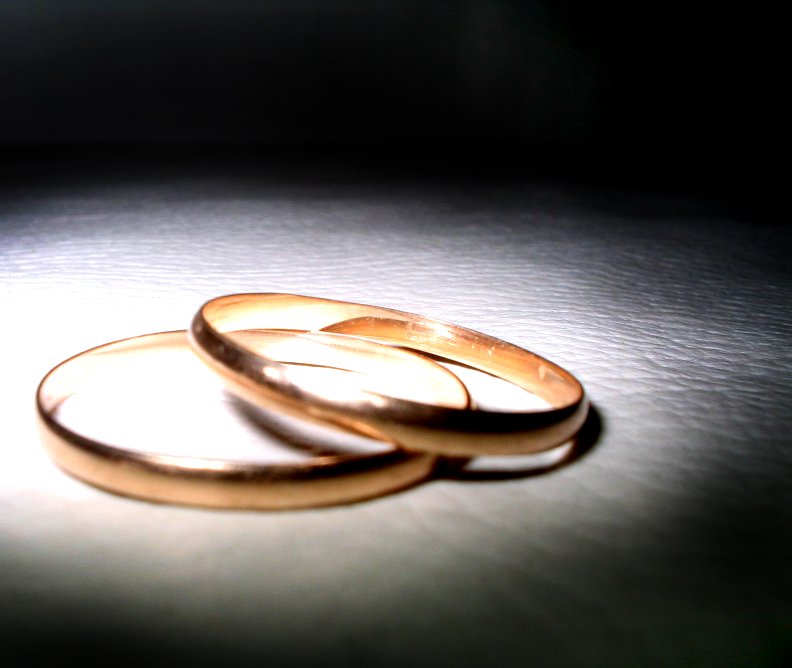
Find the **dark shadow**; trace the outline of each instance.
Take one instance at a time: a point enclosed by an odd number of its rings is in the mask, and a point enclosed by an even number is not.
[[[321,427],[297,418],[290,419],[258,407],[228,393],[230,406],[233,412],[253,427],[266,433],[284,444],[309,456],[317,457],[336,456],[350,454],[362,454],[351,449],[326,447],[322,442],[322,433],[329,429],[343,434],[343,430],[338,431],[331,426]],[[351,438],[358,438],[358,435],[350,434]]]
[[[476,469],[469,468],[475,460],[469,459],[446,459],[438,468],[436,477],[446,479],[470,482],[481,482],[522,479],[547,474],[580,460],[594,448],[604,429],[603,421],[600,412],[591,404],[587,418],[578,434],[569,442],[558,447],[548,453],[541,453],[520,457],[521,462],[530,457],[537,457],[537,465],[517,469],[506,469],[495,466]],[[545,456],[557,454],[549,463],[545,463]]]

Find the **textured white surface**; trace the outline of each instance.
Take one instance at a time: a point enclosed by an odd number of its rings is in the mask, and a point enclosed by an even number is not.
[[[604,665],[774,665],[789,657],[791,468],[790,233],[781,227],[751,225],[675,203],[536,185],[487,186],[278,179],[259,172],[223,177],[190,172],[131,178],[65,180],[5,189],[0,204],[0,305],[4,314],[0,393],[3,416],[0,491],[0,650],[20,656],[73,651],[92,638],[107,652],[142,656],[187,653],[198,662],[219,657],[287,665],[322,660],[331,665]],[[55,363],[88,347],[135,334],[185,328],[198,304],[217,294],[248,291],[284,291],[370,303],[436,316],[504,338],[556,360],[583,380],[601,417],[602,431],[595,446],[575,463],[545,475],[471,481],[440,479],[393,496],[351,506],[289,513],[213,512],[148,504],[104,494],[65,476],[49,462],[38,443],[32,409],[37,380]]]

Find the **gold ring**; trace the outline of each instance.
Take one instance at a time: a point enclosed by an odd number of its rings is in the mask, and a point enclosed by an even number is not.
[[[264,464],[141,452],[103,443],[66,427],[58,418],[58,408],[102,371],[102,380],[113,363],[141,364],[141,356],[156,351],[190,351],[185,331],[177,331],[140,336],[102,345],[79,354],[59,364],[44,377],[37,390],[37,410],[45,448],[58,465],[73,476],[107,491],[152,501],[221,508],[276,509],[311,507],[358,501],[401,489],[423,480],[432,473],[437,459],[434,455],[410,453],[396,447],[380,453],[321,456],[294,464]],[[349,381],[334,384],[349,397],[364,396],[377,389],[377,378],[385,381],[386,391],[399,393],[405,386],[390,383],[395,368],[418,377],[426,399],[462,408],[469,404],[466,388],[455,375],[431,361],[403,350],[385,354],[382,345],[331,334],[293,335],[262,332],[242,332],[239,339],[253,350],[279,360],[279,382],[284,385],[305,384],[304,374],[292,362],[333,369],[349,371]],[[373,381],[368,375],[370,368],[378,372]],[[366,428],[365,434],[378,436],[372,428]],[[376,365],[389,365],[388,371]]]
[[[264,293],[229,295],[209,301],[200,308],[193,321],[189,339],[196,353],[212,368],[225,377],[230,389],[252,402],[267,407],[287,407],[320,420],[365,433],[369,429],[410,450],[454,457],[524,454],[548,450],[573,438],[587,416],[588,402],[581,383],[565,369],[533,353],[490,336],[455,325],[391,309],[297,295]],[[452,406],[374,393],[352,399],[337,394],[332,387],[305,390],[282,381],[280,365],[236,336],[239,330],[266,330],[297,332],[331,332],[406,348],[437,358],[462,364],[510,382],[547,401],[549,410],[515,411],[480,410],[470,406]]]

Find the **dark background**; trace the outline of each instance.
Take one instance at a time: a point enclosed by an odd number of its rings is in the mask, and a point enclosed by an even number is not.
[[[331,156],[364,165],[385,164],[409,171],[454,169],[474,175],[503,169],[713,195],[757,212],[768,213],[776,191],[767,162],[778,156],[781,125],[778,21],[759,7],[676,1],[637,3],[534,0],[354,2],[292,1],[141,1],[117,3],[10,0],[0,4],[0,142],[13,164],[39,153],[142,151],[160,161],[189,149],[267,157],[299,154]]]

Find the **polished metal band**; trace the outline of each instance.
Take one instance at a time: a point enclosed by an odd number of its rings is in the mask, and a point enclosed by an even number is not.
[[[460,457],[533,453],[549,449],[572,439],[584,422],[589,406],[581,383],[563,368],[531,352],[479,332],[405,312],[359,304],[296,295],[263,293],[230,295],[209,301],[196,313],[190,332],[190,341],[196,353],[225,379],[232,391],[261,406],[284,408],[359,432],[377,434],[413,451]],[[443,405],[373,392],[352,397],[337,394],[332,387],[306,389],[284,380],[282,364],[251,346],[237,333],[243,330],[281,330],[291,332],[330,332],[406,348],[440,359],[462,364],[513,383],[550,403],[548,410],[500,411]]]
[[[221,508],[276,509],[310,507],[358,501],[397,490],[425,479],[433,470],[437,459],[429,454],[415,454],[396,447],[377,454],[349,454],[317,457],[300,464],[263,464],[145,453],[103,443],[66,427],[58,418],[58,407],[90,380],[96,365],[106,366],[109,359],[129,356],[132,363],[150,351],[187,350],[186,332],[180,331],[141,336],[103,345],[76,355],[50,370],[37,390],[37,409],[43,440],[51,457],[67,472],[95,486],[124,495],[161,502]],[[278,361],[278,382],[290,387],[296,382],[290,362],[349,370],[353,372],[345,390],[348,396],[367,396],[379,386],[366,374],[379,363],[421,378],[426,400],[463,408],[469,404],[466,390],[456,377],[441,366],[405,351],[394,350],[384,353],[383,346],[332,334],[296,336],[264,332],[241,332],[238,338],[253,350]],[[367,426],[365,433],[387,439]],[[385,391],[400,391],[386,382]],[[383,371],[377,376],[386,379],[393,376]]]

